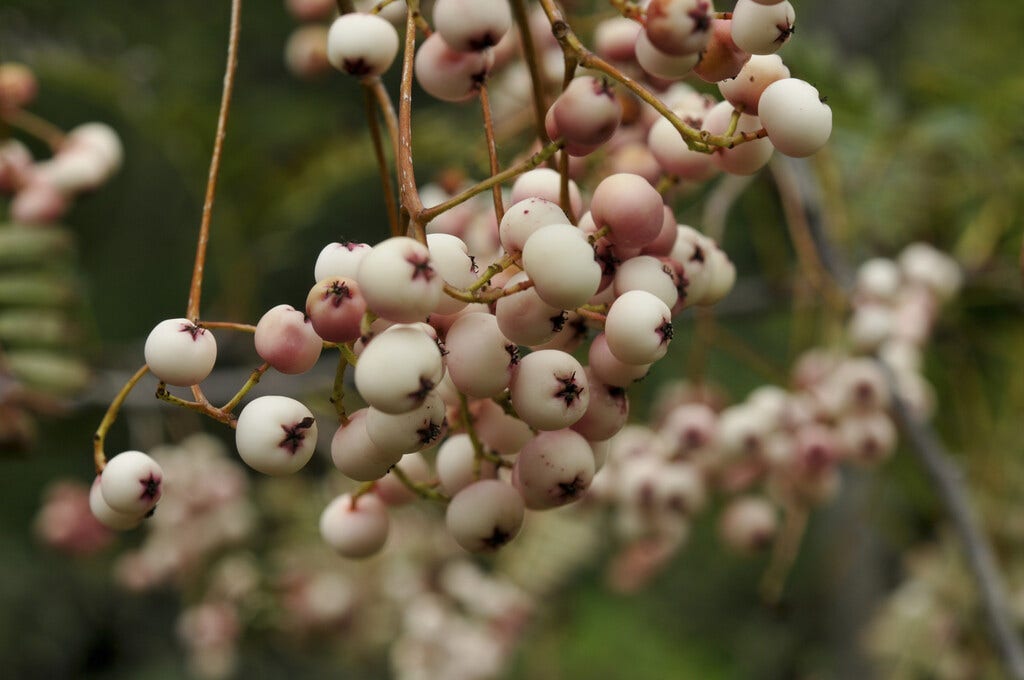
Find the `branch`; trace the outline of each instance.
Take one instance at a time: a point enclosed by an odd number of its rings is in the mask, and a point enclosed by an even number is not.
[[[892,395],[892,410],[910,445],[910,449],[927,474],[954,524],[957,534],[962,542],[969,568],[976,582],[986,618],[997,648],[1011,677],[1017,680],[1024,680],[1024,651],[1007,604],[1009,597],[992,548],[973,510],[963,476],[931,425],[915,416],[910,410],[900,393],[892,370],[883,360],[877,362],[886,374]]]
[[[234,77],[236,71],[240,24],[241,0],[232,0],[227,62],[223,84],[222,96],[209,172],[205,197],[187,306],[186,317],[194,322],[198,321],[200,314],[200,302],[207,247],[209,241],[212,212],[227,122],[234,85]]]

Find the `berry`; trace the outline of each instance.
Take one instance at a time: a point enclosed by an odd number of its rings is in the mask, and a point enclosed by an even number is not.
[[[350,558],[364,558],[375,554],[381,550],[386,542],[389,531],[389,519],[387,508],[381,500],[372,494],[364,494],[355,499],[349,494],[343,494],[329,503],[320,516],[319,527],[321,536],[328,545],[342,556]]]
[[[398,33],[392,24],[377,15],[358,13],[350,13],[339,16],[332,24],[329,30],[327,42],[327,53],[329,62],[339,70],[360,78],[380,75],[387,71],[397,55],[399,47]]]
[[[823,147],[830,137],[832,126],[832,109],[822,102],[817,89],[803,80],[792,78],[783,78],[768,85],[761,94],[758,105],[759,117],[772,145],[786,156],[805,157],[813,154]]]
[[[141,452],[132,450],[120,453],[109,460],[100,476],[100,487],[103,500],[110,509],[116,512],[140,517],[152,510],[160,499],[162,494],[163,471],[158,463],[149,456]]]
[[[490,552],[502,547],[515,537],[522,525],[525,512],[523,498],[511,485],[504,481],[485,479],[473,483],[459,491],[451,500],[446,511],[446,525],[454,540],[464,549],[470,552]]]
[[[167,384],[179,386],[189,386],[197,384],[206,378],[212,370],[216,360],[217,348],[213,333],[185,318],[164,320],[155,326],[148,336],[145,345],[144,354],[147,365],[156,377]]]
[[[238,451],[244,462],[254,469],[267,475],[278,476],[294,473],[306,465],[312,456],[317,442],[317,426],[314,416],[307,407],[297,400],[282,396],[272,395],[260,397],[248,403],[239,414],[236,426],[235,440]]]
[[[309,317],[289,305],[283,304],[269,309],[260,319],[255,328],[254,341],[257,354],[279,372],[286,374],[301,374],[311,369],[318,360],[323,346],[321,337],[317,334]]]

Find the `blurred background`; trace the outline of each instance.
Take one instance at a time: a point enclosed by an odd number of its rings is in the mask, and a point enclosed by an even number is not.
[[[122,135],[124,167],[107,185],[74,201],[36,272],[67,286],[54,338],[12,333],[0,345],[39,350],[44,397],[4,405],[5,445],[0,467],[0,666],[5,677],[174,678],[196,673],[183,639],[217,638],[218,625],[181,623],[205,574],[132,592],[132,564],[122,558],[146,539],[136,531],[77,558],[40,540],[40,508],[56,480],[92,481],[91,436],[118,386],[142,363],[142,340],[157,321],[184,313],[224,67],[228,2],[5,0],[0,6],[0,61],[28,64],[40,83],[31,111],[65,130],[87,121],[105,121]],[[1009,2],[794,0],[799,31],[781,54],[793,72],[825,93],[836,117],[832,143],[812,161],[834,246],[850,266],[922,239],[953,255],[966,270],[964,291],[943,312],[925,356],[924,373],[936,392],[935,427],[958,459],[1006,574],[1014,613],[1024,622],[1024,526],[1018,508],[1024,473],[1024,369],[1020,254],[1024,177],[1024,78],[1017,55],[1024,4]],[[609,591],[606,568],[615,551],[598,524],[549,527],[553,547],[521,552],[509,573],[537,570],[551,560],[557,586],[529,615],[498,678],[996,678],[1002,675],[944,511],[915,460],[902,451],[877,470],[845,470],[839,495],[814,512],[779,604],[765,605],[758,588],[769,558],[733,556],[716,539],[714,507],[691,524],[689,540],[664,569],[632,594]],[[252,323],[271,305],[304,302],[317,253],[332,240],[378,240],[388,229],[358,85],[338,73],[299,79],[284,64],[285,43],[300,24],[279,0],[244,6],[239,69],[213,223],[202,316]],[[740,284],[718,322],[784,373],[805,349],[830,342],[826,313],[794,314],[792,284],[797,265],[772,177],[761,172],[731,206],[722,245],[738,266]],[[391,677],[387,624],[355,636],[348,620],[311,633],[282,635],[271,605],[245,619],[231,677]],[[254,528],[245,547],[250,572],[305,559],[323,492],[322,460],[297,481],[250,481]],[[416,93],[416,174],[423,183],[454,169],[479,178],[486,168],[478,106],[438,104]],[[145,383],[109,436],[107,451],[152,446],[206,430],[226,442],[231,434],[151,398]],[[741,399],[766,378],[724,347],[704,347],[703,375],[731,399]],[[671,357],[638,388],[632,410],[643,417],[659,388],[684,375],[697,338],[686,316]],[[224,338],[221,352],[228,386],[258,363],[246,337]],[[701,226],[712,184],[677,201],[679,221]],[[330,384],[330,376],[281,385],[309,393]],[[15,130],[1,128],[44,157],[47,147]],[[0,293],[0,313],[19,307],[16,294]],[[500,150],[507,163],[523,145],[515,136]],[[572,3],[583,14],[604,4]],[[595,21],[586,18],[578,30],[586,38]],[[386,82],[397,93],[395,68]]]

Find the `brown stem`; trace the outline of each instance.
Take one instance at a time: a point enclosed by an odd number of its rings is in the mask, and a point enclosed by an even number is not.
[[[399,190],[401,207],[410,215],[409,228],[414,238],[421,243],[426,244],[424,212],[423,205],[419,195],[415,177],[412,154],[411,125],[411,109],[416,30],[414,13],[411,6],[407,16],[398,112],[398,146],[397,161],[399,180]]]
[[[539,65],[536,49],[530,29],[525,0],[510,0],[513,13],[519,32],[519,36],[524,58],[531,78],[532,96],[532,103],[534,111],[534,121],[538,139],[546,145],[549,141],[544,122],[547,109],[546,99],[544,93],[544,84]]]
[[[645,19],[645,14],[643,8],[636,3],[628,0],[610,0],[610,4],[624,17],[630,19],[641,22]]]
[[[160,382],[156,391],[156,397],[167,402],[207,416],[233,428],[237,426],[236,419],[232,414],[214,406],[207,400],[201,397],[194,401],[188,401],[174,395],[169,392],[165,383]],[[196,393],[195,387],[192,393]]]
[[[480,89],[480,97],[489,163],[490,177],[496,176],[501,171],[497,155],[492,115],[487,84],[483,83]],[[500,223],[504,215],[504,209],[500,184],[492,187],[493,202],[497,221]]]
[[[64,131],[54,124],[39,116],[21,108],[5,108],[0,105],[0,119],[12,126],[44,142],[55,154],[63,146],[66,138]]]
[[[198,324],[204,328],[211,329],[222,329],[250,333],[254,333],[256,328],[254,325],[223,321],[205,321],[205,320]]]
[[[826,269],[818,252],[803,205],[797,178],[791,167],[783,162],[773,161],[770,165],[771,174],[777,186],[791,240],[803,273],[811,285],[822,297],[829,309],[840,314],[846,307],[845,294]]]
[[[129,394],[139,381],[149,370],[148,365],[144,365],[136,371],[121,389],[109,405],[106,412],[93,437],[93,454],[96,473],[101,474],[106,464],[106,457],[104,451],[104,446],[106,434],[115,421],[122,405]]]
[[[425,225],[442,213],[497,185],[516,177],[521,174],[537,167],[557,152],[565,144],[560,139],[550,143],[539,151],[528,158],[508,168],[495,175],[472,186],[449,199],[428,209],[420,209],[419,220]]]
[[[222,151],[238,59],[238,47],[240,27],[240,17],[242,0],[232,0],[227,62],[223,83],[222,95],[205,196],[187,307],[186,317],[194,321],[198,321],[200,314],[200,302],[207,250],[210,234],[210,226]]]
[[[398,207],[395,200],[389,165],[384,151],[380,127],[377,116],[377,106],[374,94],[374,86],[369,82],[363,81],[365,104],[365,111],[370,130],[373,149],[376,159],[390,227],[391,236],[402,236],[402,230],[399,222]],[[374,78],[373,81],[382,88],[379,78]]]
[[[786,579],[795,561],[805,534],[808,520],[808,512],[806,508],[791,500],[786,503],[786,509],[782,531],[775,543],[771,561],[761,583],[761,596],[768,604],[777,604],[784,589]]]

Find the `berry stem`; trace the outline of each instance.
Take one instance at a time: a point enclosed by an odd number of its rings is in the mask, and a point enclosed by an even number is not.
[[[784,589],[786,579],[795,561],[806,530],[809,514],[806,508],[791,499],[786,499],[784,503],[785,507],[784,523],[780,534],[774,545],[771,561],[763,577],[760,587],[761,594],[766,603],[773,605],[778,603]]]
[[[207,416],[232,428],[236,428],[236,418],[231,414],[219,408],[212,406],[200,393],[195,401],[189,401],[176,396],[169,392],[165,383],[159,382],[156,392],[156,397],[167,402]],[[192,393],[196,393],[195,386]]]
[[[198,321],[200,314],[200,303],[207,248],[210,235],[210,226],[223,146],[238,60],[238,47],[240,27],[241,0],[232,0],[227,61],[223,83],[222,95],[208,177],[205,200],[204,201],[186,313],[186,317],[194,321]]]
[[[248,333],[255,333],[255,326],[250,324],[245,324],[233,322],[221,321],[202,321],[201,324],[197,322],[202,328],[213,329],[220,329],[231,330]]]
[[[570,223],[574,225],[577,224],[577,217],[573,210],[569,190],[569,154],[563,149],[559,156],[558,165],[558,170],[560,178],[559,191],[559,200],[560,206],[568,218]]]
[[[416,483],[399,467],[396,465],[391,468],[390,472],[405,486],[411,491],[421,498],[446,504],[450,502],[450,498],[429,485]]]
[[[534,286],[533,280],[526,280],[505,288],[491,290],[484,293],[459,289],[445,283],[444,292],[451,297],[458,300],[470,303],[488,303],[493,302],[503,297],[510,296],[528,289]]]
[[[466,395],[460,392],[459,394],[460,408],[460,418],[463,429],[469,437],[474,451],[474,457],[473,468],[474,478],[479,479],[481,463],[485,456],[484,448],[475,430]]]
[[[336,4],[339,14],[342,15],[355,12],[356,10],[353,0],[337,0]]]
[[[379,122],[377,116],[377,105],[374,92],[376,85],[383,89],[381,82],[378,78],[363,82],[365,105],[365,111],[371,135],[372,144],[377,164],[384,197],[384,201],[389,221],[391,236],[402,236],[402,230],[399,220],[398,209],[392,185],[389,166],[384,151]]]
[[[111,402],[93,437],[94,459],[96,473],[100,474],[106,466],[106,457],[104,451],[104,444],[106,435],[110,428],[116,420],[121,407],[128,395],[149,369],[148,365],[143,364],[129,379]]]
[[[479,93],[483,118],[490,173],[492,177],[500,173],[500,167],[497,155],[493,121],[487,85],[485,83],[481,85]],[[493,199],[496,218],[499,224],[504,215],[504,209],[500,184],[495,184],[492,188]]]
[[[643,23],[645,19],[645,14],[643,8],[636,3],[629,0],[609,0],[609,3],[624,17],[638,22]]]
[[[231,413],[238,405],[244,397],[260,380],[264,374],[269,369],[270,364],[265,362],[259,367],[253,370],[249,377],[239,390],[220,410],[225,413]]]
[[[66,135],[62,129],[42,117],[20,108],[6,108],[0,105],[0,118],[9,125],[21,130],[45,143],[53,152],[57,152],[64,144]]]
[[[565,143],[561,140],[556,140],[548,144],[539,151],[528,158],[478,183],[443,202],[428,209],[421,209],[419,218],[424,225],[442,213],[493,187],[501,184],[539,166],[558,151]]]
[[[507,253],[499,260],[488,266],[485,271],[466,291],[472,293],[486,286],[494,276],[503,271],[515,263],[515,258]]]
[[[546,144],[550,141],[545,128],[544,121],[547,109],[546,100],[543,89],[543,80],[540,71],[536,48],[530,28],[525,0],[512,0],[510,3],[517,26],[524,59],[530,75],[532,92],[532,103],[534,111],[534,121],[537,133],[537,138]]]
[[[349,349],[344,345],[338,345],[339,351],[339,360],[334,379],[330,401],[334,406],[337,415],[339,420],[343,425],[347,425],[349,421],[344,405],[344,380],[346,369],[350,363],[345,351],[341,348]]]
[[[826,269],[821,258],[802,203],[799,179],[789,164],[776,159],[770,162],[769,169],[777,187],[785,218],[787,228],[802,271],[808,282],[821,296],[825,304],[839,320],[847,306],[846,296],[841,287]]]

